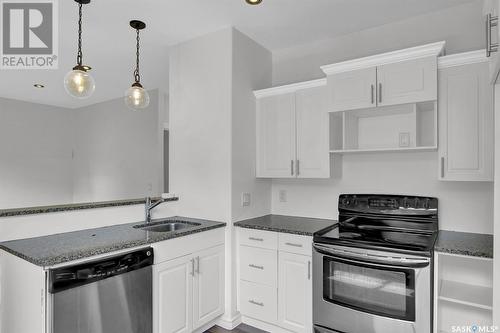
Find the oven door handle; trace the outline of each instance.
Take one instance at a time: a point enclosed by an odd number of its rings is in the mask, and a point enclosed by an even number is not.
[[[319,252],[328,256],[347,260],[386,266],[408,268],[422,268],[427,266],[431,263],[429,258],[411,258],[382,256],[380,255],[363,254],[351,251],[342,250],[317,244],[313,244],[314,249]]]

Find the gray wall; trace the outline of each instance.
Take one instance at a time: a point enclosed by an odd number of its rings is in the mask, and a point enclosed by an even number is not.
[[[447,42],[446,49],[448,54],[485,48],[484,25],[484,20],[482,12],[482,0],[477,0],[470,3],[415,17],[328,40],[319,41],[282,50],[273,50],[273,84],[277,85],[307,80],[325,76],[319,67],[323,65],[419,45],[443,40]]]

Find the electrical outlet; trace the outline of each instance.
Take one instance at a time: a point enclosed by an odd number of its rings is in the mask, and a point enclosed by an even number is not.
[[[242,193],[241,198],[241,204],[243,207],[247,207],[250,206],[251,202],[251,194],[249,193]]]
[[[285,190],[280,190],[279,193],[279,201],[282,202],[287,202],[287,191]]]

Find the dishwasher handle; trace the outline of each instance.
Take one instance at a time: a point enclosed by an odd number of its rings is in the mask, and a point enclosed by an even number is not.
[[[49,293],[56,293],[88,284],[147,267],[153,265],[154,259],[153,248],[149,247],[140,250],[118,255],[80,264],[63,267],[49,270]]]

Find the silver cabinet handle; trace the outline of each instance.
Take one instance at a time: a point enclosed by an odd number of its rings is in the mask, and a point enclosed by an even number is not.
[[[291,160],[291,176],[295,175],[294,174],[294,162],[295,161]]]
[[[382,83],[379,83],[378,95],[379,99],[379,103],[382,103]]]
[[[308,261],[308,280],[312,279],[311,278],[311,261]]]
[[[200,274],[200,258],[199,256],[195,259],[197,260],[197,264],[196,273]]]
[[[499,44],[497,43],[492,43],[492,31],[491,33],[492,27],[498,26],[498,16],[492,16],[491,14],[487,14],[486,19],[486,56],[489,57],[491,56],[491,53],[499,51],[498,50]]]
[[[262,238],[249,237],[248,239],[253,241],[257,241],[262,242],[265,240]]]
[[[371,104],[374,104],[375,103],[374,88],[375,88],[373,84],[371,86]]]
[[[298,244],[292,243],[287,242],[287,243],[284,244],[290,246],[295,247],[303,247],[303,246],[302,244]]]
[[[193,259],[195,258],[191,259],[191,275],[194,276],[195,274],[195,267],[194,269],[195,265],[195,259]]]
[[[255,269],[264,270],[264,266],[260,266],[252,264],[249,264],[249,268],[250,267]]]
[[[249,303],[259,306],[263,307],[264,305],[264,303],[262,302],[257,302],[253,300],[249,300]]]
[[[300,160],[297,160],[296,163],[296,171],[298,177],[300,174]]]
[[[443,157],[441,157],[441,178],[444,178],[445,176],[445,158]]]

